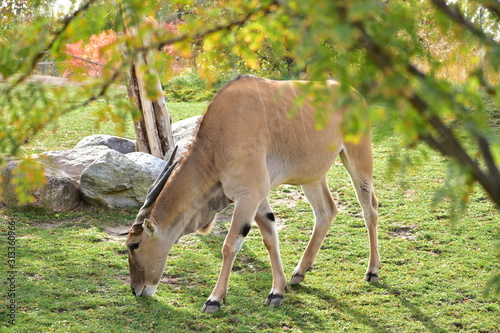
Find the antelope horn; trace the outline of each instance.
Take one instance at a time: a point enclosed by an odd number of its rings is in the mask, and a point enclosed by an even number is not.
[[[171,153],[169,158],[165,167],[160,174],[153,184],[149,187],[146,199],[144,203],[140,209],[136,218],[134,225],[143,224],[143,218],[151,211],[152,207],[161,191],[165,185],[169,177],[178,163],[178,161],[173,163],[177,150],[178,146],[176,146]]]
[[[173,169],[177,163],[173,163],[178,147],[177,145],[173,150],[170,155],[166,165],[158,177],[148,190],[147,197],[142,207],[146,207],[155,201],[173,170]]]

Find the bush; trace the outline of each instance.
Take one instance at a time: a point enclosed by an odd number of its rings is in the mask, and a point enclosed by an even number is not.
[[[202,80],[195,72],[188,72],[190,73],[180,75],[169,80],[163,87],[168,100],[174,102],[202,102],[211,100],[217,91],[215,85],[211,84],[207,81]]]

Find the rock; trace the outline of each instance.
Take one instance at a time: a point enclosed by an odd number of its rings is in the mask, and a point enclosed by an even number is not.
[[[166,165],[166,161],[155,157],[149,154],[140,152],[132,152],[134,153],[129,153],[125,155],[128,158],[138,165],[138,166],[142,171],[155,179],[160,173]]]
[[[40,157],[44,163],[54,169],[60,170],[60,172],[65,174],[74,180],[78,182],[80,179],[81,174],[86,167],[102,156],[113,150],[103,145],[99,145],[97,146],[88,146],[77,149],[54,151],[41,154]]]
[[[198,116],[194,116],[172,124],[172,131],[174,139],[174,142],[178,142],[184,140],[192,140],[197,132],[199,125],[203,117],[202,115]]]
[[[75,147],[75,149],[78,149],[91,146],[105,146],[109,148],[117,151],[124,154],[135,152],[136,148],[136,144],[134,140],[129,139],[115,136],[107,135],[91,135],[82,139]]]
[[[195,137],[199,127],[201,121],[204,116],[194,116],[172,124],[172,131],[175,145],[179,147],[178,151],[177,156],[182,156],[186,153],[189,146],[192,142]]]
[[[2,194],[0,197],[0,201],[10,207],[19,207],[28,206],[44,208],[55,212],[66,211],[74,209],[80,205],[82,197],[76,182],[69,177],[64,173],[48,167],[44,167],[44,175],[47,183],[41,188],[36,189],[29,192],[35,199],[34,202],[21,205],[18,200],[14,187],[11,183],[12,173],[15,168],[17,168],[19,161],[13,161],[8,163],[4,173],[5,181]]]
[[[83,172],[80,179],[80,188],[86,201],[97,204],[115,208],[139,208],[145,200],[148,188],[155,180],[161,171],[162,167],[157,168],[156,165],[165,165],[166,161],[151,156],[151,159],[143,156],[133,156],[130,158],[116,151],[110,151],[88,166]],[[134,162],[134,158],[147,162],[141,164]],[[155,167],[147,168],[155,164]]]
[[[148,188],[155,180],[167,162],[146,153],[135,152],[135,141],[108,135],[92,135],[82,139],[73,149],[49,152],[38,155],[40,160],[44,165],[47,183],[43,188],[35,190],[32,194],[36,199],[32,205],[56,211],[70,210],[78,206],[82,198],[91,203],[117,208],[139,208],[145,199]],[[189,146],[196,135],[202,116],[195,116],[173,124],[172,129],[175,143],[180,147],[177,153],[177,160],[185,154]],[[4,190],[4,195],[0,199],[8,206],[18,206],[13,186],[8,186]],[[16,166],[8,164],[9,173]]]

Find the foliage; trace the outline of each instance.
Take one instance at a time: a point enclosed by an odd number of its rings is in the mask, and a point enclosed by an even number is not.
[[[105,94],[110,82],[121,78],[129,63],[120,58],[120,49],[126,49],[130,59],[143,48],[166,49],[171,54],[159,56],[164,80],[177,75],[171,70],[177,56],[195,59],[201,78],[214,81],[223,73],[252,72],[274,78],[292,77],[304,72],[309,79],[320,82],[334,75],[346,88],[342,97],[322,95],[323,88],[311,84],[301,99],[314,95],[318,103],[349,103],[351,99],[348,87],[353,86],[362,92],[371,107],[371,115],[388,118],[396,129],[403,129],[403,144],[411,146],[422,139],[443,154],[453,157],[471,177],[464,177],[465,185],[474,179],[484,187],[495,202],[500,203],[498,160],[498,132],[484,124],[486,110],[478,91],[485,90],[498,107],[498,74],[500,45],[488,32],[498,26],[498,9],[495,3],[469,1],[470,5],[455,6],[439,0],[423,3],[419,1],[392,1],[387,3],[358,1],[312,2],[289,1],[285,2],[241,0],[229,4],[225,1],[205,1],[198,4],[179,0],[168,4],[154,1],[143,3],[126,0],[111,2],[103,0],[88,0],[74,13],[55,25],[46,17],[36,16],[21,31],[27,38],[16,38],[17,43],[10,43],[14,36],[9,29],[2,30],[2,56],[0,72],[5,79],[22,72],[21,78],[4,88],[4,94],[9,95],[18,82],[22,82],[47,52],[58,61],[63,61],[67,42],[83,44],[77,52],[84,54],[95,53],[92,38],[100,38],[94,29],[84,29],[88,25],[86,12],[91,13],[96,27],[113,27],[114,31],[123,31],[123,23],[137,30],[137,35],[120,34],[107,50],[114,54],[110,57],[99,54],[106,63],[102,70],[100,89],[93,86],[83,90],[82,95],[90,99]],[[481,51],[477,61],[471,61],[459,86],[443,74],[442,53],[433,49],[438,40],[459,54]],[[486,30],[467,19],[463,12],[465,7],[471,19],[480,4],[488,14],[482,22]],[[144,15],[154,16],[167,10],[179,14],[159,22],[139,19]],[[368,117],[356,114],[351,121],[366,122]],[[352,130],[361,130],[367,126],[353,125]],[[99,11],[100,6],[117,11]],[[45,110],[48,105],[41,105],[40,110]],[[320,114],[317,119],[328,119]],[[177,88],[169,94],[176,95]]]
[[[0,19],[7,25],[12,22],[17,22],[28,21],[33,20],[34,17],[41,15],[45,13],[50,12],[52,5],[53,0],[30,0],[32,1],[24,0],[3,0],[0,4]]]
[[[282,308],[274,309],[264,305],[272,280],[268,255],[257,227],[253,226],[235,263],[226,304],[214,315],[202,313],[200,309],[216,281],[221,261],[221,248],[229,223],[219,222],[211,235],[191,235],[184,237],[173,248],[157,293],[152,298],[135,298],[130,291],[124,238],[115,236],[117,231],[126,230],[133,222],[136,212],[87,207],[68,213],[57,213],[28,209],[0,209],[0,253],[4,256],[7,250],[7,223],[14,221],[17,235],[16,326],[7,326],[5,289],[0,290],[0,331],[9,332],[231,332],[497,332],[500,309],[498,297],[486,297],[483,293],[486,283],[500,267],[496,258],[499,236],[496,209],[482,190],[475,191],[461,220],[450,223],[447,205],[432,203],[433,192],[444,182],[442,168],[448,161],[423,145],[410,149],[398,149],[401,138],[385,120],[374,122],[375,190],[382,204],[379,209],[382,268],[379,283],[371,284],[362,281],[368,255],[368,241],[359,206],[345,170],[339,163],[334,166],[327,177],[339,208],[339,213],[323,245],[313,269],[301,285],[288,289]],[[298,186],[285,186],[273,191],[271,201],[276,217],[285,272],[289,278],[307,243],[313,227],[313,215]],[[84,136],[97,131],[87,114],[95,112],[100,102],[94,102],[84,109],[61,118],[57,137],[46,131],[30,140],[25,148],[33,151],[67,149]],[[168,108],[176,120],[203,113],[207,103],[169,103]],[[405,154],[413,158],[404,172],[394,175],[390,160],[394,155],[401,159]],[[101,122],[100,133],[115,134],[113,121]],[[0,278],[4,281],[4,261],[0,262]],[[113,96],[114,103],[123,98],[117,91]],[[134,133],[130,127],[125,133]]]
[[[354,140],[359,133],[367,129],[369,121],[383,120],[401,135],[398,149],[416,147],[423,142],[451,160],[448,182],[443,183],[442,200],[446,202],[452,198],[470,203],[476,181],[485,190],[491,200],[500,208],[500,143],[498,129],[488,118],[497,118],[500,102],[500,45],[498,41],[498,26],[500,19],[500,7],[497,1],[479,0],[448,2],[441,0],[376,1],[352,0],[326,1],[226,0],[194,2],[183,0],[172,0],[167,6],[163,1],[110,0],[86,0],[71,14],[56,22],[49,17],[40,14],[19,19],[12,15],[0,26],[0,75],[7,83],[0,86],[0,116],[1,153],[17,154],[21,145],[32,136],[66,113],[106,96],[112,83],[122,82],[123,76],[130,68],[131,59],[144,50],[158,50],[171,47],[183,58],[195,58],[200,78],[212,82],[231,73],[251,72],[277,78],[295,76],[302,72],[312,82],[297,100],[312,98],[317,105],[350,106],[358,111],[350,114],[347,137]],[[75,94],[59,94],[57,88],[37,86],[31,99],[23,100],[20,96],[20,88],[40,61],[49,56],[60,63],[67,58],[63,54],[66,44],[84,40],[85,44],[92,35],[111,28],[118,33],[115,43],[108,48],[115,51],[103,68],[100,79],[84,86]],[[442,41],[453,48],[453,53],[472,55],[461,80],[450,79],[444,70],[449,53],[432,47]],[[176,31],[163,28],[152,20],[141,19],[147,15],[153,17],[166,8],[180,13]],[[342,83],[339,95],[328,95],[321,83],[333,76]],[[169,79],[176,75],[168,71],[176,58],[159,53],[157,63],[164,64],[163,77]],[[120,115],[132,112],[125,102],[119,109],[103,104],[97,114],[102,117],[113,110]],[[353,103],[351,86],[360,91],[369,103],[368,111]],[[488,13],[483,23],[474,18],[479,7]],[[135,34],[122,33],[125,26],[134,28]],[[318,114],[319,127],[329,115]],[[404,165],[405,161],[395,157],[393,165]],[[150,68],[141,68],[147,76],[155,71]],[[483,94],[489,95],[487,101],[494,106],[486,106]],[[38,9],[47,2],[34,1]],[[124,60],[120,56],[122,48],[128,54]],[[458,208],[467,206],[453,203],[452,207]],[[89,27],[89,14],[93,24]],[[71,106],[61,110],[61,105]]]
[[[199,102],[211,100],[217,91],[216,87],[220,87],[220,83],[208,88],[206,80],[202,80],[196,73],[191,72],[174,77],[169,80],[164,87],[165,94],[169,100],[179,102]]]
[[[108,30],[96,35],[92,35],[88,43],[84,45],[83,40],[75,43],[66,44],[66,48],[65,53],[72,57],[68,60],[67,60],[65,65],[69,67],[65,70],[64,75],[66,77],[70,76],[76,71],[80,70],[81,71],[90,77],[96,78],[101,76],[103,65],[111,60],[111,50],[106,51],[106,47],[116,42],[116,33],[112,30]]]

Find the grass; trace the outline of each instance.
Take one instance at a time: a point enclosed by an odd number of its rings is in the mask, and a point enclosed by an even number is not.
[[[123,120],[126,125],[124,129],[123,133],[119,133],[119,126],[112,121],[97,121],[98,117],[96,115],[98,109],[106,101],[98,100],[87,106],[74,111],[69,115],[61,119],[49,128],[38,135],[30,139],[30,144],[23,147],[25,153],[40,153],[46,151],[64,149],[72,149],[83,137],[98,133],[103,133],[124,136],[135,140],[135,135],[133,123],[131,116],[129,115]],[[207,107],[207,102],[186,103],[178,102],[169,102],[167,106],[172,117],[173,122],[179,121],[203,113]],[[114,90],[111,97],[117,99],[124,97],[125,92],[121,90]]]
[[[476,189],[460,219],[450,222],[449,202],[433,204],[435,193],[445,182],[448,161],[423,146],[409,151],[398,147],[398,139],[383,122],[374,125],[375,186],[381,205],[379,209],[379,234],[382,265],[379,283],[369,284],[362,281],[368,258],[367,235],[357,202],[345,171],[339,162],[329,172],[330,186],[340,211],[324,243],[313,268],[301,285],[290,289],[281,308],[274,309],[263,306],[273,280],[267,254],[257,227],[253,226],[234,266],[226,305],[213,316],[199,311],[216,282],[221,262],[221,246],[228,223],[223,221],[210,236],[188,235],[173,247],[158,291],[153,297],[144,299],[133,297],[127,283],[128,269],[124,240],[111,231],[127,229],[135,217],[135,212],[84,206],[73,212],[55,214],[40,210],[3,208],[0,212],[0,244],[2,275],[7,264],[9,222],[15,224],[15,268],[17,272],[15,279],[16,325],[9,326],[7,284],[0,284],[0,332],[362,332],[499,332],[500,298],[483,295],[487,282],[499,272],[499,214],[482,190]],[[273,191],[271,200],[277,218],[283,263],[289,277],[310,237],[313,224],[313,216],[298,186],[284,186]],[[27,152],[72,148],[84,136],[96,133],[114,133],[115,124],[101,123],[98,131],[88,116],[93,110],[91,106],[61,120],[55,135],[44,134],[31,140]],[[201,112],[207,103],[169,103],[168,107],[176,121]],[[413,162],[402,172],[391,172],[391,159],[410,155]],[[133,137],[133,128],[129,127],[124,135]]]

